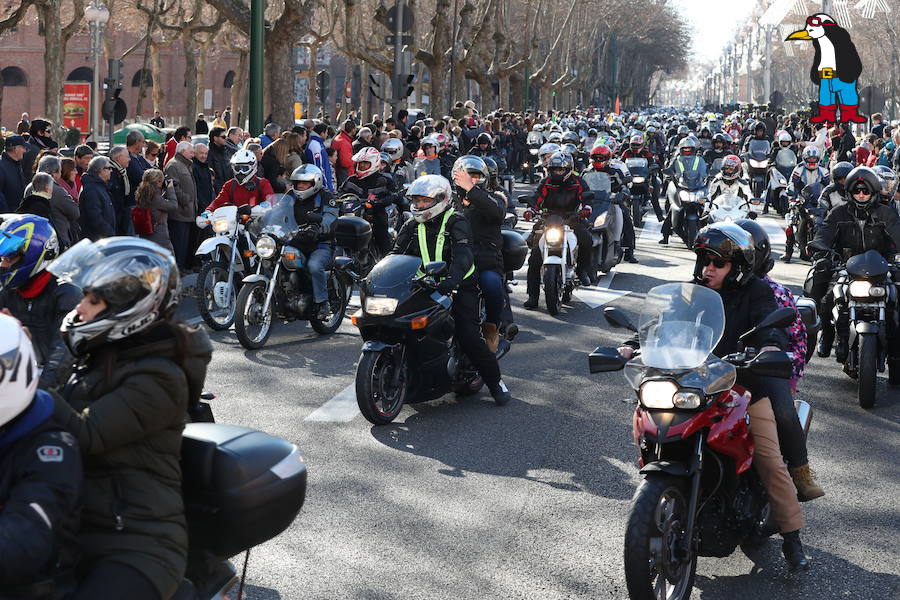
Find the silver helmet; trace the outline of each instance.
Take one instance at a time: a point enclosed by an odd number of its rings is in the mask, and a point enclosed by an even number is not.
[[[406,193],[410,201],[412,216],[419,223],[423,223],[432,219],[441,214],[449,207],[452,197],[452,190],[449,180],[439,175],[423,175],[412,182]],[[431,203],[422,208],[417,208],[416,198],[431,198]]]

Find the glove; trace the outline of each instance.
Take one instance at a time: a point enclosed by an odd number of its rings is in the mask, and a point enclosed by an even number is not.
[[[527,221],[532,221],[532,220],[534,216],[534,212],[530,210],[526,210],[523,215],[524,220]]]
[[[446,279],[437,284],[437,291],[443,295],[448,295],[454,291],[457,288],[456,283],[450,280]]]
[[[238,206],[237,213],[240,215],[244,215],[249,216],[251,215],[252,207],[248,204],[247,204],[239,207]]]
[[[579,212],[580,217],[584,219],[588,219],[590,217],[591,213],[592,212],[590,208],[582,208]]]

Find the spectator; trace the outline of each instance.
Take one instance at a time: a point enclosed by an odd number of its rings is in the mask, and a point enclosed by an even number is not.
[[[261,164],[263,150],[261,146],[258,142],[251,142],[246,143],[246,149],[254,154],[257,161],[257,164]]]
[[[212,127],[215,128],[217,127],[225,130],[228,128],[228,124],[222,117],[220,111],[214,111],[214,118],[212,123]]]
[[[213,127],[209,133],[210,143],[208,147],[208,159],[209,167],[212,171],[214,176],[213,183],[216,195],[221,188],[223,184],[233,176],[229,161],[234,152],[228,147],[224,128],[220,127]],[[203,207],[208,204],[202,204]]]
[[[15,212],[21,214],[32,214],[50,220],[51,216],[50,196],[52,192],[53,182],[52,177],[45,173],[36,173],[26,191],[25,197],[18,206]]]
[[[22,169],[22,162],[27,150],[27,143],[23,137],[17,135],[6,138],[3,154],[0,158],[0,213],[12,212],[24,197],[25,181]]]
[[[76,170],[75,180],[77,189],[80,194],[81,189],[81,177],[86,171],[89,163],[94,156],[94,151],[90,146],[84,145],[79,145],[75,150],[74,155]]]
[[[336,168],[337,159],[338,155],[336,150],[332,147],[328,147],[326,151],[330,165],[331,163],[332,171],[334,172]]]
[[[284,135],[288,141],[289,147],[289,151],[284,164],[285,172],[288,176],[297,168],[306,162],[304,159],[304,143],[306,139],[304,131],[304,135],[292,131]]]
[[[120,146],[115,146],[109,151],[110,165],[113,169],[108,183],[111,200],[113,204],[116,221],[116,235],[133,235],[133,226],[130,211],[134,204],[134,194],[127,171],[130,158],[127,148]]]
[[[204,113],[199,113],[196,120],[195,125],[194,132],[198,135],[208,134],[209,130],[209,126],[205,119]]]
[[[357,138],[352,147],[352,152],[354,155],[363,148],[373,146],[371,142],[373,135],[372,129],[368,127],[361,127],[357,133]]]
[[[196,143],[194,147],[195,154],[193,160],[192,173],[196,187],[197,193],[197,201],[198,211],[202,212],[205,207],[212,203],[218,192],[214,185],[214,172],[208,162],[208,157],[210,150],[207,146],[201,143]],[[196,227],[193,231],[199,231]]]
[[[278,124],[269,122],[271,123],[266,124],[263,135],[260,136],[260,146],[264,149],[276,140],[280,138],[281,129]]]
[[[148,122],[152,125],[158,128],[162,129],[166,128],[165,121],[161,116],[160,111],[154,111],[154,117]]]
[[[150,210],[153,233],[139,236],[151,241],[174,253],[170,237],[168,225],[168,214],[178,209],[178,203],[175,197],[175,190],[171,185],[164,189],[165,178],[163,172],[158,169],[152,168],[145,171],[135,194],[136,206]]]
[[[197,207],[197,192],[192,173],[193,167],[194,149],[192,144],[186,140],[178,143],[175,156],[165,167],[165,173],[174,182],[178,208],[168,212],[168,223],[170,236],[177,264],[182,269],[187,269],[189,257],[190,230],[195,221],[198,212]]]
[[[243,138],[243,130],[239,127],[231,127],[227,130],[226,141],[226,145],[232,153],[236,152],[241,146]]]
[[[73,200],[77,203],[79,199],[79,187],[76,182],[77,168],[75,159],[64,156],[61,160],[61,178],[59,184],[63,187]]]
[[[35,119],[30,122],[27,151],[22,161],[22,169],[24,178],[29,182],[34,171],[33,166],[37,159],[39,153],[43,150],[49,148],[55,148],[59,146],[52,138],[52,123],[43,119]]]
[[[231,110],[231,106],[226,106],[224,112],[223,110],[222,118],[225,123],[226,129],[231,127],[231,116],[232,112]]]
[[[16,130],[16,134],[19,135],[27,134],[30,127],[30,117],[28,112],[24,112],[21,116],[20,120],[17,125]]]
[[[145,150],[143,155],[145,159],[152,168],[159,168],[161,147],[157,142],[151,140],[146,142]]]
[[[263,172],[262,176],[268,180],[276,193],[281,193],[285,192],[287,187],[285,170],[286,160],[291,148],[290,143],[286,137],[282,137],[277,140],[265,148],[262,153],[262,159],[258,162]]]
[[[409,114],[407,109],[402,109],[397,112],[396,126],[400,131],[402,138],[406,138],[408,134],[408,126]]]
[[[872,125],[871,133],[875,134],[879,138],[883,137],[883,131],[887,125],[884,121],[882,113],[878,112],[871,115]]]
[[[176,129],[171,138],[165,143],[165,156],[163,164],[164,168],[175,155],[177,144],[183,141],[189,141],[191,138],[191,128],[182,126]]]
[[[116,216],[107,184],[114,169],[109,158],[102,156],[96,156],[90,162],[87,170],[82,179],[82,187],[79,205],[81,213],[79,224],[83,235],[93,241],[112,236],[116,234]]]
[[[42,159],[47,155],[59,157],[58,148],[45,148],[40,151],[35,158],[32,164],[31,169],[30,177],[33,177],[38,170],[38,165]]]
[[[56,156],[49,155],[42,158],[38,165],[38,172],[48,175],[51,179],[52,184],[48,190],[50,194],[49,199],[50,215],[46,216],[57,233],[61,249],[65,250],[78,239],[71,234],[73,225],[78,222],[80,215],[79,207],[61,184],[61,159]],[[30,183],[24,191],[26,197],[33,193],[33,189]]]
[[[145,146],[145,137],[140,131],[130,130],[126,137],[126,147],[129,153],[129,162],[127,168],[127,173],[132,193],[129,204],[133,206],[135,204],[133,200],[136,190],[143,178],[143,172],[152,167],[152,166],[143,155]]]
[[[332,176],[332,169],[325,150],[324,135],[327,130],[327,124],[320,122],[315,125],[311,134],[309,142],[306,149],[306,162],[314,165],[322,171],[324,182],[324,188],[333,193],[335,188]]]
[[[874,167],[883,151],[883,148],[885,144],[885,140],[879,138],[875,140],[873,151],[870,154],[866,162],[866,166],[870,167]]]

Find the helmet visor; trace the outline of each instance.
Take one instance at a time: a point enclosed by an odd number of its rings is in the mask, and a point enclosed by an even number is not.
[[[234,175],[243,176],[249,175],[252,172],[254,168],[252,164],[244,163],[239,163],[234,165],[233,166]]]
[[[6,258],[16,256],[23,253],[26,241],[24,237],[18,236],[5,231],[0,232],[0,258]]]

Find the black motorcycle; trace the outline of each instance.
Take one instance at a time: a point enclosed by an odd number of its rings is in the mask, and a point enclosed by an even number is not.
[[[707,189],[705,183],[698,170],[684,171],[675,181],[669,183],[668,199],[671,215],[672,230],[679,236],[688,248],[692,248],[701,227],[701,219],[705,211],[707,196]]]
[[[449,264],[441,261],[431,262],[423,268],[420,257],[401,255],[390,255],[378,263],[360,285],[362,307],[352,318],[364,341],[356,373],[356,395],[359,408],[367,420],[379,426],[394,421],[405,403],[429,401],[452,391],[460,395],[476,394],[483,385],[481,378],[454,340],[454,322],[451,311],[453,298],[436,292],[435,279],[446,273]],[[511,345],[507,339],[501,341],[497,353],[498,359],[507,353]],[[349,259],[337,259],[337,268],[349,271],[353,266]]]
[[[801,260],[810,260],[807,244],[815,237],[816,221],[822,212],[818,207],[818,201],[823,189],[821,183],[814,183],[805,186],[799,195],[790,201],[789,208],[789,224],[785,229],[786,237],[786,254],[792,254],[794,244],[799,248],[799,256]]]
[[[772,145],[766,140],[751,139],[749,143],[747,152],[743,156],[746,163],[747,177],[750,182],[751,191],[754,198],[761,198],[765,196],[766,190],[766,184],[769,166],[769,161],[768,154]]]
[[[649,164],[646,158],[637,157],[625,159],[625,163],[631,175],[632,179],[630,189],[630,208],[634,227],[640,229],[643,225],[643,217],[646,213],[648,209],[647,203],[652,192],[652,176]]]

